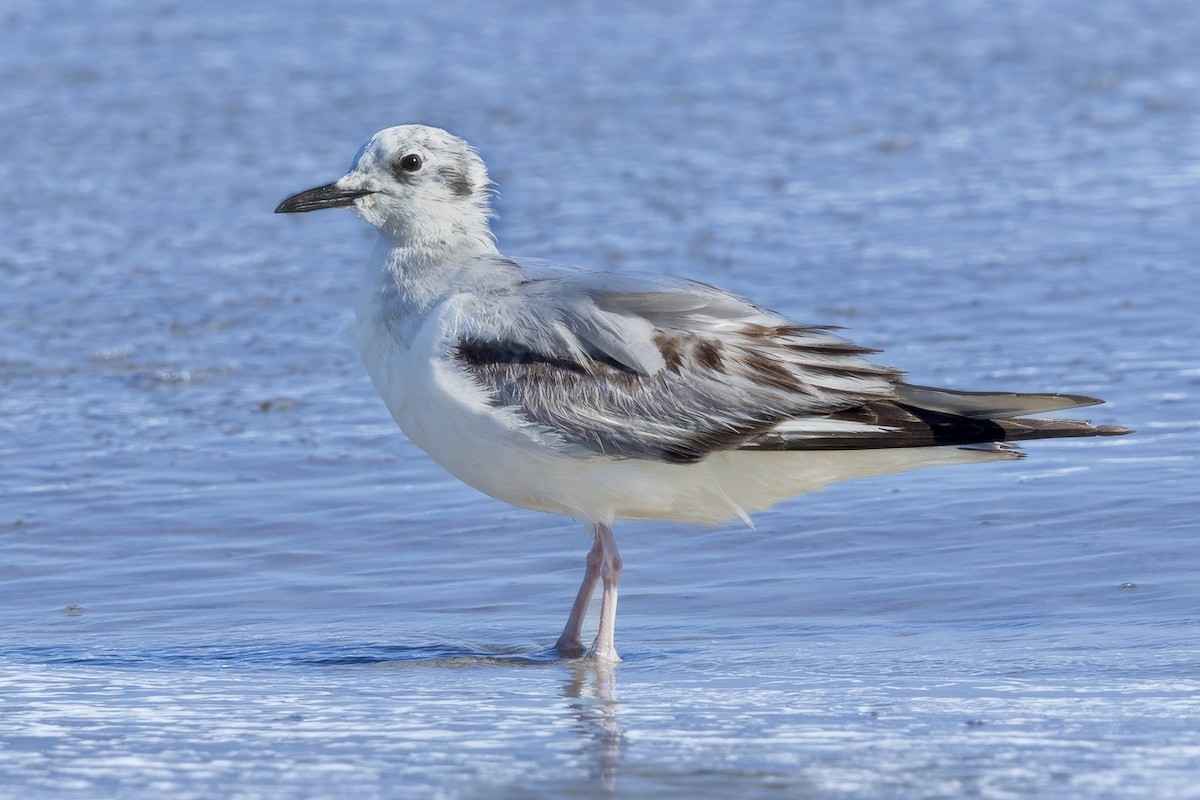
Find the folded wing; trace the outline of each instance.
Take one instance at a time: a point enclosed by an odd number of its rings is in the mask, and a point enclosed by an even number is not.
[[[982,443],[1016,439],[1107,434],[1125,431],[1068,420],[1016,420],[1022,415],[1100,402],[1079,396],[966,393],[904,384],[898,371],[867,360],[871,351],[843,340],[826,327],[793,325],[774,313],[705,284],[663,276],[569,272],[543,262],[519,262],[521,278],[499,296],[464,295],[454,299],[458,328],[451,355],[497,406],[514,409],[521,418],[568,443],[604,455],[689,464],[719,450],[857,449]]]

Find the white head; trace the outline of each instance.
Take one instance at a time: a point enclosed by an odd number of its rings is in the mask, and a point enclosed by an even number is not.
[[[429,250],[458,249],[494,251],[489,228],[491,184],[481,157],[463,140],[443,130],[421,125],[404,125],[380,130],[361,148],[349,173],[335,182],[288,197],[276,209],[277,213],[305,212],[324,208],[349,207],[386,236],[403,245]]]

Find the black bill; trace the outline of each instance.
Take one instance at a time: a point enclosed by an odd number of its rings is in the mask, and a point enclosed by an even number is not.
[[[372,193],[366,190],[339,188],[336,183],[318,187],[301,192],[286,199],[277,206],[274,213],[290,213],[305,212],[322,209],[350,206],[356,198]]]

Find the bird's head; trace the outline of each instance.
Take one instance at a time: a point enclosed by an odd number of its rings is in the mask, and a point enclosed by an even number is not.
[[[467,142],[443,130],[421,125],[403,125],[380,130],[359,150],[350,172],[335,182],[293,195],[278,205],[276,213],[306,212],[325,208],[348,207],[389,237],[418,246],[454,246],[460,240],[490,240],[489,227],[491,186],[483,160]]]

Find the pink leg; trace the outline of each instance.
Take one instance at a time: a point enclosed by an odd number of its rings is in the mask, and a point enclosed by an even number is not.
[[[585,574],[564,629],[555,646],[556,651],[565,656],[576,657],[584,653],[581,637],[583,623],[596,585],[599,580],[604,554],[598,530],[593,526],[595,536],[594,543],[587,557]]]
[[[615,649],[614,637],[619,578],[622,567],[611,526],[605,523],[593,523],[594,543],[587,557],[585,574],[565,627],[555,646],[560,654],[571,657],[581,656],[584,652],[581,639],[583,622],[597,583],[602,581],[603,587],[599,627],[592,648],[592,656],[599,661],[615,662],[620,660]]]
[[[620,660],[615,648],[614,640],[619,578],[622,567],[622,562],[617,549],[611,526],[604,523],[597,523],[594,527],[596,539],[600,549],[600,576],[603,588],[599,626],[592,650],[593,657],[598,661],[616,662]]]

